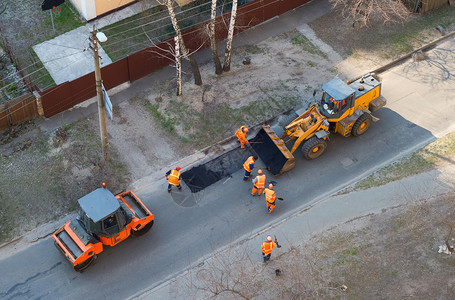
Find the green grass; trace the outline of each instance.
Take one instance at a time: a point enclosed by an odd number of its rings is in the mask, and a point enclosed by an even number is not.
[[[299,33],[292,37],[290,41],[292,44],[300,46],[303,51],[313,54],[318,55],[322,57],[327,58],[327,55],[314,45],[303,35]]]
[[[265,95],[264,97],[239,108],[233,108],[224,103],[206,103],[201,111],[193,109],[190,104],[183,102],[172,95],[168,105],[161,103],[152,104],[146,99],[139,97],[130,99],[130,101],[141,101],[145,108],[164,130],[177,137],[184,142],[190,142],[193,147],[202,148],[214,143],[214,136],[219,141],[232,135],[232,129],[241,124],[256,124],[288,109],[295,106],[300,100],[300,95],[296,87],[289,86],[284,82],[279,82],[274,86],[269,86],[260,88]]]
[[[72,212],[78,208],[77,200],[88,192],[100,186],[101,182],[105,181],[113,192],[121,190],[129,181],[130,173],[126,165],[122,163],[115,148],[111,145],[109,149],[110,159],[107,163],[102,163],[101,143],[96,126],[92,129],[87,119],[84,119],[62,127],[67,136],[67,141],[59,142],[53,137],[40,132],[34,135],[28,140],[24,140],[23,145],[20,149],[16,149],[11,155],[0,159],[0,244],[35,226]],[[77,174],[77,170],[82,170],[89,173],[81,177]]]
[[[445,28],[455,23],[455,11],[454,7],[445,6],[428,12],[422,15],[417,16],[416,18],[402,25],[395,26],[396,30],[392,33],[383,34],[378,33],[376,38],[371,41],[373,46],[378,45],[378,46],[388,44],[386,53],[382,56],[388,57],[392,57],[396,55],[403,55],[423,45],[426,37],[424,31],[429,30],[433,31],[435,26],[440,25]]]
[[[245,46],[245,52],[251,54],[259,54],[264,52],[263,49],[262,49],[256,45],[247,45],[249,46]]]
[[[30,48],[30,53],[29,57],[33,62],[34,64],[29,67],[28,72],[31,74],[33,74],[31,78],[32,78],[33,83],[37,85],[42,91],[49,89],[51,87],[55,86],[56,84],[52,77],[36,54],[34,50]]]
[[[70,31],[79,27],[85,24],[85,22],[82,22],[76,10],[69,1],[67,1],[59,6],[61,10],[60,14],[53,14],[53,20],[55,29],[57,35]],[[49,11],[41,12],[43,19],[44,30],[49,33],[53,35],[53,31],[52,22]]]
[[[308,66],[313,67],[317,66],[317,63],[316,63],[312,61],[308,61],[307,64]]]
[[[444,137],[405,157],[400,160],[389,165],[379,170],[356,184],[354,188],[363,190],[379,186],[411,176],[432,170],[440,163],[446,163],[444,162],[454,163],[455,157],[455,133],[450,133]]]

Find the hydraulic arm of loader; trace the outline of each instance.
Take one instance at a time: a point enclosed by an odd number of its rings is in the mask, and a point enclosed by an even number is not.
[[[267,125],[263,125],[261,129],[256,137],[252,146],[272,174],[277,175],[281,174],[290,170],[295,166],[295,159],[292,153],[297,149],[302,142],[312,137],[318,130],[328,130],[328,124],[324,116],[321,115],[317,109],[317,105],[312,105],[308,110],[285,127],[285,131],[280,139],[273,130]],[[291,151],[285,145],[292,140],[296,140]],[[287,136],[288,140],[284,141]]]
[[[281,138],[286,144],[292,140],[296,139],[296,140],[290,152],[294,153],[301,143],[306,140],[313,136],[317,131],[322,129],[328,131],[328,125],[324,124],[326,119],[323,115],[319,113],[316,104],[313,104],[305,113],[298,117],[288,125],[285,127],[285,131],[281,137]],[[287,137],[289,137],[288,141],[283,140]]]

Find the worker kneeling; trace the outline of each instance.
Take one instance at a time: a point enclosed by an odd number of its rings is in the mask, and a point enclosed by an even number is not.
[[[167,179],[169,184],[168,187],[168,191],[170,194],[172,186],[176,186],[180,191],[182,188],[179,182],[181,174],[180,173],[181,168],[177,166],[175,169],[171,170],[169,170],[166,174],[166,179]]]
[[[266,177],[263,173],[261,169],[258,170],[258,176],[251,182],[253,183],[252,196],[255,196],[256,192],[257,191],[258,191],[258,195],[262,194],[263,188],[265,187],[265,183]]]
[[[269,187],[264,189],[264,192],[263,192],[265,195],[268,213],[271,213],[275,207],[276,196],[276,192],[273,189],[273,184],[269,184]]]

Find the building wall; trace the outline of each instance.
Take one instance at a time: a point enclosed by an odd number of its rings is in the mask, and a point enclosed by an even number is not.
[[[125,5],[135,1],[136,0],[70,0],[71,2],[83,17],[88,21],[93,19],[101,15],[117,8]]]
[[[79,12],[82,16],[84,19],[89,20],[93,19],[97,17],[95,4],[95,0],[70,0],[71,2]]]
[[[106,13],[117,8],[125,5],[135,1],[136,0],[85,0],[88,1],[94,1],[96,4],[96,16]]]

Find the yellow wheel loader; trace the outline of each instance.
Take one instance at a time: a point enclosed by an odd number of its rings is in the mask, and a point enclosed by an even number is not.
[[[330,132],[335,132],[347,137],[351,135],[358,136],[366,132],[370,126],[372,121],[371,113],[384,106],[386,102],[381,96],[381,82],[369,74],[353,82],[346,83],[336,78],[322,85],[323,94],[320,103],[313,103],[306,111],[302,113],[285,127],[280,138],[273,128],[264,124],[251,145],[272,174],[278,175],[290,170],[295,166],[294,153],[302,143],[301,150],[304,158],[311,160],[317,158],[322,155],[327,147],[327,142]]]

